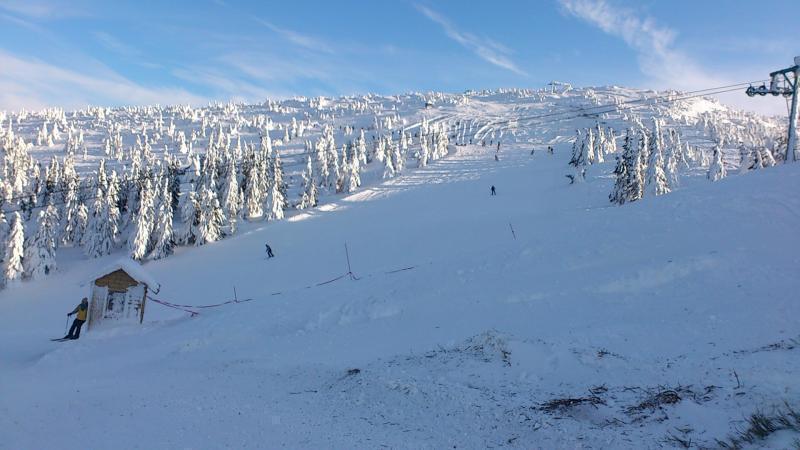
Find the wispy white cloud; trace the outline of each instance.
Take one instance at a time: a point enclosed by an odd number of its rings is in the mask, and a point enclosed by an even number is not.
[[[527,73],[521,69],[511,60],[510,55],[513,52],[508,48],[488,38],[480,38],[470,33],[461,31],[449,20],[440,14],[423,5],[415,4],[415,8],[427,18],[441,26],[447,36],[472,52],[482,59],[492,64],[522,76],[527,76]]]
[[[49,19],[58,19],[62,18],[88,15],[88,11],[84,6],[82,1],[70,1],[68,4],[60,1],[44,0],[0,0],[0,9],[22,16],[33,19],[38,19],[42,20]]]
[[[88,105],[171,104],[185,103],[198,104],[206,103],[206,99],[195,95],[183,89],[166,87],[146,87],[125,78],[107,68],[101,72],[85,73],[57,66],[40,60],[23,58],[0,50],[0,65],[3,69],[0,73],[0,109],[41,108],[51,106],[59,106],[69,108],[79,108]]]
[[[664,87],[680,88],[695,88],[719,82],[718,77],[703,70],[687,56],[674,48],[674,41],[677,34],[674,30],[657,24],[651,17],[639,17],[632,11],[621,7],[609,5],[605,0],[560,0],[560,4],[572,15],[588,22],[606,33],[620,38],[637,53],[640,70]]]
[[[669,88],[683,90],[690,90],[725,85],[759,78],[765,75],[757,69],[740,68],[738,79],[734,79],[730,72],[705,68],[675,44],[677,32],[670,28],[659,24],[651,17],[638,15],[633,11],[617,5],[611,5],[605,0],[558,0],[566,12],[591,24],[608,34],[622,39],[636,54],[641,72],[649,78],[648,82],[657,88]],[[765,113],[778,113],[779,109],[777,103],[763,104],[754,103],[739,93],[720,95],[721,100],[732,105]]]
[[[295,45],[306,49],[330,54],[334,53],[333,49],[324,42],[311,36],[299,33],[295,31],[279,27],[268,21],[256,17],[256,22],[266,27],[287,41]]]
[[[124,56],[138,56],[141,54],[138,49],[121,41],[107,32],[97,31],[92,33],[92,34],[97,41],[107,49]]]

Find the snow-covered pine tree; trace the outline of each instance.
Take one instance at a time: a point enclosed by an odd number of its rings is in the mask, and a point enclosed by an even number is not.
[[[140,194],[140,202],[139,209],[136,213],[134,220],[134,228],[129,238],[128,243],[130,251],[130,255],[133,259],[141,261],[151,250],[150,245],[155,216],[155,193],[150,178],[144,180]],[[170,201],[167,197],[166,201]]]
[[[671,192],[664,169],[664,159],[661,147],[658,146],[658,140],[653,139],[651,143],[650,159],[647,170],[646,189],[649,195],[662,195]]]
[[[192,185],[189,185],[186,192],[181,197],[181,219],[180,226],[175,235],[176,243],[183,245],[191,245],[196,241],[198,233],[197,228],[199,222],[198,217],[198,213],[199,209],[196,194]]]
[[[271,171],[269,175],[270,181],[267,203],[268,220],[281,220],[284,216],[284,209],[286,205],[285,195],[283,189],[283,173],[279,155],[276,151],[276,156],[274,162],[270,167]]]
[[[339,154],[334,141],[332,131],[331,132],[327,145],[327,149],[326,151],[328,159],[328,164],[329,172],[326,184],[329,191],[336,192],[341,192],[339,181],[341,179],[341,175],[339,159]]]
[[[46,207],[38,212],[37,223],[38,227],[36,232],[26,245],[24,260],[25,262],[25,271],[27,276],[32,279],[38,279],[51,273],[56,269],[56,240],[59,217],[56,207],[51,203]]]
[[[583,151],[584,141],[581,134],[580,130],[576,130],[576,137],[574,141],[573,141],[571,158],[568,164],[577,167],[580,163],[580,162],[583,157]]]
[[[418,152],[417,163],[418,161],[417,167],[422,168],[427,166],[430,155],[430,152],[428,144],[428,139],[424,136],[420,136],[420,151]]]
[[[726,177],[727,173],[724,165],[723,158],[722,148],[720,142],[713,148],[713,154],[712,158],[707,174],[707,178],[712,181],[717,181],[722,179]]]
[[[6,244],[3,265],[3,280],[6,285],[14,283],[21,279],[24,274],[23,260],[24,256],[24,242],[25,244],[24,230],[22,218],[19,212],[14,212],[10,232]]]
[[[317,206],[317,185],[314,176],[312,161],[310,156],[307,156],[307,161],[306,168],[302,175],[303,183],[304,185],[300,201],[296,207],[301,210]]]
[[[640,160],[642,156],[636,141],[636,132],[629,128],[624,138],[622,149],[621,161],[624,165],[624,169],[615,170],[615,174],[622,174],[625,178],[616,180],[614,190],[610,196],[611,201],[620,205],[626,203],[635,201],[643,197],[644,185],[644,174],[643,165]]]
[[[607,155],[617,153],[617,145],[616,141],[617,137],[614,129],[610,128],[606,134],[606,146],[603,152]]]
[[[171,188],[168,181],[163,184],[158,210],[154,232],[154,243],[153,248],[149,256],[152,259],[159,259],[172,255],[175,244],[173,230],[173,209],[171,199]]]
[[[609,195],[610,202],[615,204],[622,205],[627,201],[626,194],[626,184],[628,180],[627,168],[628,164],[624,157],[621,155],[616,156],[616,164],[614,172],[615,178],[615,183],[611,193]]]
[[[0,267],[4,267],[2,265],[5,259],[5,252],[6,246],[10,232],[10,226],[7,221],[5,213],[0,213]],[[0,272],[0,287],[2,287],[2,275]]]
[[[654,118],[653,121],[654,124],[652,133],[652,137],[649,141],[649,159],[647,168],[646,187],[646,191],[651,195],[661,195],[670,192],[670,188],[666,176],[664,168],[665,163],[663,153],[664,141],[660,121]]]
[[[61,242],[65,244],[79,245],[82,235],[85,230],[85,222],[82,230],[79,221],[79,210],[82,204],[79,196],[80,180],[72,164],[72,157],[65,158],[63,182],[64,200],[64,223],[62,231]]]
[[[225,224],[225,217],[216,194],[207,186],[202,186],[200,191],[199,206],[200,204],[198,223],[198,233],[195,245],[200,245],[217,241],[223,237],[222,231]]]
[[[392,160],[394,168],[397,173],[401,173],[404,168],[405,157],[405,153],[398,142],[393,144]]]
[[[358,139],[356,142],[356,149],[358,157],[361,164],[368,164],[367,146],[363,128],[360,131]]]
[[[256,155],[253,160],[247,179],[247,183],[245,191],[245,215],[248,220],[254,220],[263,216],[263,208],[264,198],[266,194],[264,175],[261,169],[262,163],[261,158]]]
[[[594,133],[591,128],[586,131],[586,139],[583,145],[583,151],[585,159],[586,164],[589,165],[596,163],[595,148],[596,142]]]
[[[112,222],[112,217],[111,208],[108,201],[101,188],[97,187],[91,214],[87,228],[83,238],[85,252],[88,257],[93,258],[101,257],[110,253],[113,247],[115,235],[114,230],[115,226]]]
[[[112,170],[111,174],[108,180],[106,194],[106,201],[108,205],[109,218],[112,234],[112,243],[116,242],[122,230],[121,225],[121,213],[119,208],[120,202],[119,198],[120,186],[120,182],[115,170]]]
[[[763,157],[761,149],[756,146],[753,150],[753,159],[749,167],[750,170],[757,170],[766,167]]]
[[[268,215],[268,220],[280,220],[284,218],[284,198],[277,183],[273,180],[269,188],[267,207]]]
[[[375,144],[374,159],[380,162],[384,162],[386,158],[386,143],[384,138],[380,137]]]
[[[391,178],[395,177],[395,170],[393,164],[392,157],[389,155],[387,155],[383,158],[384,162],[384,168],[383,177],[384,179]]]
[[[228,219],[228,230],[229,234],[234,234],[236,230],[236,225],[240,217],[242,206],[242,196],[238,182],[238,175],[233,158],[228,163],[226,171],[226,180],[223,188],[222,205],[223,211]]]
[[[361,185],[360,172],[361,168],[360,167],[361,163],[358,158],[358,156],[355,152],[355,148],[351,155],[351,160],[349,163],[348,168],[349,172],[347,178],[347,182],[345,188],[348,193],[352,193]]]

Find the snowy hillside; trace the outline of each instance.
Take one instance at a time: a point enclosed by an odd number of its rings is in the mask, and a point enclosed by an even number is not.
[[[713,447],[749,429],[748,418],[759,410],[770,416],[800,404],[795,353],[798,345],[794,236],[800,221],[800,200],[789,194],[800,188],[800,173],[794,164],[759,170],[779,158],[780,130],[772,120],[735,112],[700,97],[676,101],[657,93],[618,88],[594,88],[564,92],[512,91],[302,100],[254,105],[7,114],[4,119],[6,210],[36,236],[40,206],[51,202],[58,215],[51,234],[60,244],[48,274],[25,267],[0,293],[7,324],[0,329],[0,437],[7,448],[299,448],[449,447],[574,448],[654,448],[690,445]],[[65,318],[103,267],[139,251],[135,242],[143,223],[151,224],[139,259],[162,287],[152,298],[200,312],[197,316],[150,301],[143,326],[108,326],[69,342],[48,342],[61,334]],[[136,208],[117,210],[117,230],[100,253],[91,239],[63,239],[71,201],[94,214],[85,224],[89,236],[100,212],[108,216],[112,168]],[[223,210],[215,240],[199,214],[180,217],[188,197],[206,197],[205,205],[223,204],[235,177],[242,211]],[[37,160],[47,167],[53,154],[63,175],[65,143],[74,163],[73,185],[47,191],[47,182],[33,183]],[[620,160],[647,174],[639,196],[616,207],[608,198],[625,177],[614,176]],[[194,239],[155,259],[164,209],[174,210],[174,230],[193,230]],[[794,435],[783,430],[753,444],[767,448],[790,446]],[[662,163],[670,193],[660,196],[649,190]],[[312,187],[319,190],[319,207],[296,208]],[[208,309],[196,308],[233,298],[245,301]],[[711,182],[715,164],[731,176]],[[277,258],[265,259],[264,242],[271,243]],[[47,248],[26,238],[21,248]],[[264,180],[254,197],[252,176]],[[275,200],[283,184],[285,179],[285,204]],[[61,135],[48,146],[55,122]],[[262,214],[248,215],[247,199]],[[107,176],[96,172],[102,157]],[[171,205],[172,182],[180,186]]]

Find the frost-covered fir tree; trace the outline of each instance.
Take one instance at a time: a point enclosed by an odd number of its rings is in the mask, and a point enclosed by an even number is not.
[[[10,226],[7,221],[6,214],[0,213],[0,267],[2,267],[2,263],[4,262],[6,246],[10,232]],[[2,277],[0,273],[0,288],[2,285]]]
[[[573,142],[572,149],[571,158],[568,164],[576,167],[581,164],[581,160],[583,159],[584,144],[584,140],[581,134],[580,130],[576,130],[576,136]]]
[[[64,222],[62,231],[61,242],[64,244],[78,245],[85,230],[85,222],[81,225],[79,215],[79,211],[82,205],[85,208],[79,197],[80,179],[75,171],[71,156],[64,159],[62,179],[64,199]]]
[[[757,147],[753,149],[753,156],[752,161],[748,169],[751,170],[756,170],[761,169],[765,167],[765,165],[762,153],[760,149]]]
[[[616,158],[616,164],[614,172],[615,179],[615,183],[611,193],[610,193],[609,198],[610,202],[615,204],[622,205],[627,201],[626,195],[626,184],[628,179],[628,175],[627,171],[628,163],[622,155],[618,155]]]
[[[652,138],[649,142],[649,152],[650,158],[648,162],[646,184],[646,189],[649,195],[662,195],[671,191],[670,189],[664,168],[665,164],[663,153],[663,148],[664,142],[660,122],[654,118],[654,126],[652,134]]]
[[[592,129],[588,129],[586,135],[586,139],[583,145],[583,152],[585,156],[585,160],[586,164],[594,164],[596,161],[596,154],[595,150],[596,142],[596,138],[594,133]]]
[[[208,186],[202,186],[200,192],[198,222],[198,234],[194,245],[200,245],[217,241],[223,237],[222,231],[225,224],[225,217],[216,195]]]
[[[25,251],[25,267],[26,275],[32,279],[38,279],[51,273],[56,269],[56,259],[57,231],[59,219],[56,207],[51,203],[45,208],[39,211],[37,221],[38,228],[36,232],[27,244]]]
[[[613,203],[622,204],[635,201],[642,198],[644,190],[644,167],[640,160],[642,156],[639,150],[636,139],[636,133],[632,129],[628,129],[624,138],[622,149],[622,155],[618,158],[617,167],[614,172],[617,177],[615,181],[614,189],[609,197]],[[623,168],[618,167],[622,164]]]
[[[332,131],[328,142],[327,151],[329,173],[326,184],[328,189],[333,192],[341,192],[339,181],[341,179],[341,175],[339,159],[339,153],[333,138]]]
[[[222,201],[223,212],[227,216],[228,220],[229,233],[232,234],[236,232],[236,225],[240,217],[242,206],[242,198],[238,182],[238,174],[233,159],[231,159],[228,164],[226,171],[226,180],[223,188]]]
[[[272,170],[272,177],[281,195],[282,200],[281,205],[283,209],[286,209],[289,205],[287,192],[288,188],[287,184],[284,179],[284,172],[280,154],[276,149]]]
[[[182,245],[191,245],[196,241],[198,233],[197,227],[199,222],[198,205],[196,194],[192,185],[189,185],[187,192],[181,196],[181,219],[180,226],[175,235],[176,242]]]
[[[303,189],[300,201],[296,208],[301,210],[317,206],[317,185],[314,176],[312,161],[310,156],[308,156],[306,167],[302,175],[303,183]]]
[[[274,181],[270,185],[267,206],[268,216],[268,220],[280,220],[284,218],[284,199],[279,187],[279,184]]]
[[[10,231],[5,248],[5,254],[3,264],[3,277],[5,285],[12,284],[16,282],[22,278],[24,274],[23,260],[24,256],[24,242],[25,244],[24,230],[22,218],[19,212],[14,212]]]
[[[359,137],[356,142],[356,150],[360,164],[366,164],[369,162],[367,152],[367,145],[363,129],[360,129]]]
[[[269,176],[270,182],[268,187],[267,208],[268,220],[278,220],[283,219],[286,202],[282,188],[283,180],[282,167],[281,167],[279,155],[276,152],[276,158],[274,162],[270,167],[270,172]]]
[[[265,178],[262,168],[263,163],[257,155],[254,159],[247,177],[247,182],[245,192],[245,214],[248,220],[254,220],[263,216],[263,205],[266,192],[266,187]]]
[[[139,209],[134,219],[134,228],[128,242],[130,251],[130,255],[133,259],[141,261],[151,250],[150,245],[155,216],[155,194],[150,179],[146,179],[141,189]]]
[[[717,181],[722,179],[726,177],[727,173],[724,165],[721,144],[718,144],[714,147],[712,159],[707,173],[707,178],[712,181]]]
[[[108,201],[106,196],[102,193],[102,189],[98,187],[96,193],[92,206],[92,210],[87,229],[83,237],[84,246],[84,250],[87,256],[91,258],[95,258],[110,254],[114,243],[116,225],[112,223],[113,219],[112,208]],[[116,206],[112,207],[116,210]]]
[[[361,184],[360,173],[360,162],[354,148],[351,154],[351,159],[348,164],[347,169],[348,171],[346,179],[346,183],[345,188],[346,192],[351,193],[355,191]]]
[[[428,141],[427,137],[421,136],[420,139],[420,150],[418,154],[417,161],[418,162],[417,167],[422,168],[427,166],[430,155],[430,149],[429,151]]]
[[[383,158],[384,160],[384,168],[383,179],[392,178],[396,175],[395,170],[393,163],[393,159],[391,156],[387,156]]]
[[[163,184],[156,220],[154,232],[154,243],[153,248],[150,254],[150,259],[159,259],[172,255],[175,244],[173,230],[173,209],[170,194],[171,189],[168,182]]]

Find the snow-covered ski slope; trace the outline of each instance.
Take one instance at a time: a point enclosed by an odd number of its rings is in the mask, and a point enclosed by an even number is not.
[[[329,195],[320,208],[290,214],[286,221],[247,223],[236,236],[198,248],[180,248],[174,256],[143,265],[162,284],[157,299],[188,305],[216,303],[236,296],[254,301],[201,310],[197,317],[150,302],[144,326],[112,327],[87,333],[78,341],[58,343],[47,340],[61,335],[66,313],[88,292],[90,279],[124,253],[88,261],[68,253],[56,274],[0,291],[4,322],[0,335],[0,447],[5,448],[481,448],[657,448],[679,444],[675,437],[711,447],[739,428],[753,411],[800,404],[797,351],[798,326],[796,230],[800,224],[800,168],[791,164],[708,182],[698,170],[686,173],[677,191],[619,207],[609,204],[613,160],[590,166],[585,184],[567,185],[570,139],[576,127],[595,125],[595,117],[539,127],[508,129],[496,162],[494,148],[471,145],[452,147],[451,156],[388,181],[373,183],[350,195]],[[519,114],[512,102],[489,98],[417,113],[505,120]],[[792,436],[780,433],[757,445],[772,449],[790,445]],[[348,272],[344,244],[348,246],[353,275],[322,285]],[[277,257],[266,261],[263,242],[270,242]],[[578,404],[561,407],[549,402],[571,398]],[[687,106],[716,108],[702,99]],[[540,150],[549,143],[556,147],[553,156]],[[703,136],[684,135],[700,145]]]

